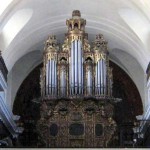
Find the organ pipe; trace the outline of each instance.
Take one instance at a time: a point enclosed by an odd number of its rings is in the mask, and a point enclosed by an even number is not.
[[[48,84],[49,86],[48,82],[49,78],[48,80],[49,76],[49,67],[48,69],[49,65],[47,63],[46,66],[46,96],[48,93]]]
[[[100,88],[101,86],[100,90],[101,88],[100,93],[102,96],[103,92],[103,60],[101,58],[100,63],[100,74],[101,72],[100,77],[101,81],[100,79],[101,83],[100,81]]]
[[[92,69],[90,65],[89,64],[87,71],[87,95],[92,95]]]
[[[104,95],[106,95],[106,85],[107,87],[106,80],[107,76],[106,75],[106,63],[107,62],[103,61],[104,66],[103,64],[104,68],[103,69],[104,75],[104,79],[103,77],[104,80],[104,84],[103,82],[104,88]]]
[[[60,82],[60,86],[61,96],[66,96],[66,67],[63,65],[61,68]]]

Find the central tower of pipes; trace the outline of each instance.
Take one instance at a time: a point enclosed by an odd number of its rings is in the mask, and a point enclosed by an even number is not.
[[[92,97],[98,99],[104,99],[112,97],[112,70],[109,66],[109,55],[107,46],[107,42],[104,38],[102,34],[98,34],[95,39],[90,46],[88,39],[88,35],[85,31],[86,20],[81,17],[80,11],[74,10],[72,14],[72,18],[68,19],[66,22],[67,28],[67,32],[65,35],[65,39],[62,45],[58,44],[55,36],[53,35],[48,37],[47,41],[45,43],[44,53],[43,57],[44,61],[42,70],[41,75],[41,91],[43,98],[48,99],[59,99],[63,98],[72,99],[77,99],[90,98]]]
[[[68,31],[67,35],[66,35],[69,41],[70,50],[69,53],[69,63],[70,61],[69,68],[69,95],[72,96],[79,95],[83,95],[84,84],[84,80],[83,63],[83,48],[84,38],[86,37],[85,30],[86,20],[82,19],[81,16],[80,11],[74,11],[72,15],[72,18],[66,21],[66,23],[68,27]]]

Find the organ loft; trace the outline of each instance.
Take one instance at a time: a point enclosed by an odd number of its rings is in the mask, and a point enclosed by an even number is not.
[[[90,45],[88,41],[88,35],[85,31],[86,20],[81,17],[80,11],[76,10],[72,12],[72,18],[66,21],[68,31],[65,35],[65,39],[62,45],[58,44],[55,35],[50,35],[46,41],[43,54],[43,66],[41,70],[40,82],[41,88],[41,101],[40,118],[37,124],[37,129],[40,141],[44,143],[45,147],[85,147],[89,148],[100,147],[108,147],[109,141],[110,143],[116,130],[116,124],[113,118],[113,110],[116,99],[112,95],[113,77],[112,72],[112,68],[109,67],[109,54],[107,44],[102,34],[98,34],[95,39]]]

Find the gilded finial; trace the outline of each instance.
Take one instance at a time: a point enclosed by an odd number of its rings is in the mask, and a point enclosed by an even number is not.
[[[98,34],[97,36],[96,34],[96,37],[93,43],[93,48],[94,50],[107,51],[107,43],[109,43],[105,40],[103,35],[102,34]]]
[[[45,44],[45,50],[50,50],[50,49],[55,51],[56,49],[57,51],[59,47],[58,46],[57,40],[55,35],[50,35],[46,41]]]
[[[84,33],[86,22],[86,20],[82,18],[81,19],[81,14],[79,10],[74,10],[72,13],[72,18],[70,18],[70,19],[66,21],[66,25],[68,26],[68,32],[70,33],[71,31],[71,34],[75,34],[76,33],[79,34],[80,32]],[[73,31],[74,33],[72,33]]]
[[[79,10],[74,10],[72,13],[72,17],[79,16],[77,17],[81,17],[81,14]]]

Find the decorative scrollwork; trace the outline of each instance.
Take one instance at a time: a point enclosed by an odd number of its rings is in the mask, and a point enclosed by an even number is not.
[[[112,95],[112,71],[109,66],[109,60],[107,46],[107,42],[104,38],[102,34],[97,35],[91,48],[88,39],[88,35],[85,31],[86,20],[81,17],[80,11],[73,11],[72,18],[66,21],[68,29],[62,49],[60,49],[55,36],[49,36],[45,44],[44,53],[44,64],[43,68],[41,72],[41,91],[42,95],[41,108],[41,117],[37,124],[37,129],[41,138],[45,141],[47,147],[107,147],[107,143],[111,140],[116,128],[116,124],[112,117],[113,117],[113,105],[109,101],[113,100]]]
[[[116,124],[112,117],[113,113],[113,108],[112,104],[108,103],[103,103],[99,104],[99,102],[94,100],[81,101],[80,105],[74,106],[74,100],[66,101],[68,100],[60,100],[50,105],[48,101],[43,101],[43,103],[41,109],[41,114],[47,114],[47,115],[43,115],[39,121],[38,120],[37,127],[38,131],[43,139],[43,140],[48,142],[47,145],[53,145],[53,147],[103,147],[107,147],[106,145],[108,144],[112,137],[116,129]],[[50,134],[49,127],[55,124],[58,128],[57,135],[55,133],[55,136],[51,135]],[[49,107],[53,108],[51,117],[48,115],[48,111],[47,111]],[[110,114],[107,113],[107,112],[109,108]],[[82,142],[78,142],[81,141],[78,139],[82,139]],[[82,131],[79,131],[79,127],[80,129]],[[48,120],[47,116],[49,116]],[[89,144],[89,140],[90,138],[90,142]],[[99,140],[102,139],[102,141]],[[69,132],[70,129],[70,134]],[[70,140],[73,139],[75,140]]]

